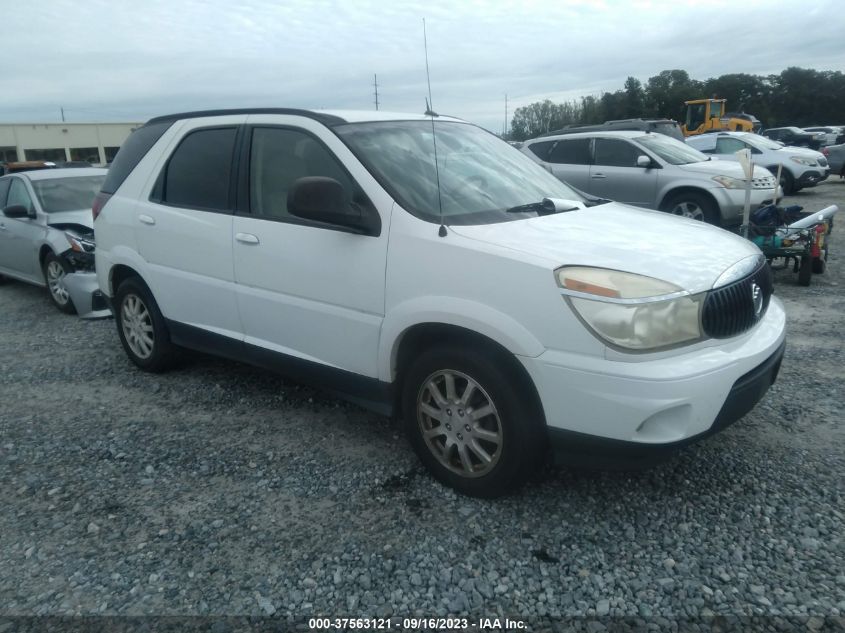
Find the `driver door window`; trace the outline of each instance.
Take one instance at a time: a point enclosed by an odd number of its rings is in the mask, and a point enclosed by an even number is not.
[[[638,152],[634,146],[625,141],[614,139],[608,139],[601,138],[596,139],[595,152],[595,165],[621,167],[636,167],[637,156],[643,152]]]
[[[9,189],[9,192],[6,206],[17,205],[23,205],[30,213],[34,210],[33,203],[25,184],[20,178],[14,178]]]
[[[716,153],[721,154],[732,154],[738,151],[746,148],[746,144],[736,138],[724,137],[718,139],[716,145]]]

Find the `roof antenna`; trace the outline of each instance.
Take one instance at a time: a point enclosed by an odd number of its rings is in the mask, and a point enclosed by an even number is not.
[[[424,44],[426,67],[426,71],[428,90],[428,97],[426,100],[426,110],[424,114],[431,118],[432,134],[434,153],[435,170],[438,198],[440,221],[440,225],[438,233],[439,237],[444,237],[448,234],[443,221],[443,212],[441,190],[440,182],[434,118],[439,116],[433,109],[433,103],[431,94],[431,90],[427,44],[426,27],[425,18],[423,18]]]

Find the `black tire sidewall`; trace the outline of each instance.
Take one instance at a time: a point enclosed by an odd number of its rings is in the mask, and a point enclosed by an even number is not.
[[[811,282],[813,272],[812,267],[812,258],[809,256],[803,256],[800,262],[798,274],[798,284],[802,286],[809,286]]]
[[[170,340],[167,324],[147,286],[136,276],[122,281],[115,294],[114,307],[114,315],[118,333],[121,343],[127,355],[133,363],[143,370],[155,373],[163,371],[171,366],[173,358],[173,346]],[[123,332],[122,316],[123,302],[128,295],[138,296],[150,314],[153,327],[153,350],[149,357],[141,358],[134,353],[128,343]]]
[[[49,287],[49,282],[47,276],[47,268],[52,261],[57,261],[64,271],[66,275],[74,272],[69,263],[61,257],[50,251],[45,256],[42,266],[42,271],[45,283],[47,287],[47,292],[50,299],[54,306],[60,311],[66,314],[76,314],[76,309],[69,294],[67,303],[63,305],[58,302],[53,295]]]
[[[670,197],[664,207],[665,211],[673,215],[672,208],[682,202],[687,201],[692,202],[701,208],[704,216],[703,222],[719,226],[721,218],[718,208],[706,195],[693,192],[676,194]],[[677,216],[681,218],[686,216]]]
[[[542,424],[542,414],[538,411],[533,397],[518,387],[519,383],[496,355],[468,348],[437,347],[425,351],[410,365],[403,380],[402,397],[403,423],[410,442],[421,461],[438,481],[467,495],[486,498],[494,498],[507,493],[523,482],[540,460],[545,430]],[[416,406],[419,390],[424,380],[437,370],[452,369],[466,374],[482,386],[494,403],[499,414],[503,438],[502,451],[497,464],[490,473],[478,478],[462,477],[443,466],[431,452],[424,439],[417,418]]]

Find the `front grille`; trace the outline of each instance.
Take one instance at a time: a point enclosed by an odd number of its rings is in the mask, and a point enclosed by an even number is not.
[[[760,267],[751,274],[740,280],[707,292],[702,313],[702,327],[705,334],[713,338],[726,338],[738,335],[754,326],[765,315],[773,290],[772,274],[768,264],[764,261]],[[760,302],[756,301],[754,296],[755,286],[759,289]]]
[[[757,189],[773,189],[775,185],[775,178],[772,176],[766,176],[764,177],[758,177],[752,179],[752,188]]]

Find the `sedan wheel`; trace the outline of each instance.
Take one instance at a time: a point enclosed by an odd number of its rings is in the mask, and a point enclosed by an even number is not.
[[[502,453],[503,438],[501,421],[495,405],[488,393],[470,376],[456,370],[441,370],[430,375],[422,384],[417,399],[417,421],[428,448],[441,465],[461,477],[480,477],[491,471],[496,465]]]
[[[43,263],[43,276],[51,299],[55,306],[61,311],[68,314],[75,314],[75,307],[66,286],[65,281],[66,275],[73,270],[67,262],[52,252],[48,252],[45,257]]]

